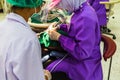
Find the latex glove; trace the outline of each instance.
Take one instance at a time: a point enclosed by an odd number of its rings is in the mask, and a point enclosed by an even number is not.
[[[52,78],[51,74],[48,70],[44,70],[45,80],[51,80]]]
[[[59,29],[59,25],[56,24],[59,22],[55,22],[51,23],[47,30],[58,30]]]
[[[48,34],[51,40],[55,40],[58,41],[61,34],[59,33],[55,30],[50,30],[49,29]]]

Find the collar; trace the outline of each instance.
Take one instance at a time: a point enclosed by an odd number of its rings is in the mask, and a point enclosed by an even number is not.
[[[10,13],[5,17],[9,20],[11,20],[19,23],[25,26],[26,27],[30,27],[23,17],[22,17],[19,15],[15,13]]]

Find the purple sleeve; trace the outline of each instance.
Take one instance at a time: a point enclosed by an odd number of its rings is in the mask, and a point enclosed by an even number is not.
[[[92,18],[83,17],[85,18],[81,18],[75,21],[74,22],[72,25],[73,28],[69,30],[73,30],[69,32],[71,32],[70,35],[74,35],[74,37],[69,37],[62,35],[60,36],[59,41],[61,44],[61,45],[63,48],[65,50],[73,57],[78,60],[81,60],[86,59],[93,56],[94,52],[95,54],[94,50],[97,50],[99,53],[99,45],[100,37],[100,33],[97,22],[93,20],[90,19]],[[77,23],[77,27],[76,25]]]
[[[68,26],[69,28],[68,24],[61,24],[60,26],[60,30],[62,30],[66,32],[68,32],[69,29]]]

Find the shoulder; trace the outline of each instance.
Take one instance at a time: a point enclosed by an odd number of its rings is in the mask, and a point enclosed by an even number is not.
[[[0,23],[0,35],[1,35],[0,39],[5,40],[3,41],[5,44],[6,46],[9,42],[9,44],[14,44],[14,46],[25,45],[25,44],[34,43],[38,43],[39,42],[37,37],[35,33],[29,28],[24,27],[26,26],[15,24],[17,23],[13,24],[7,21],[4,21]]]
[[[80,9],[79,10],[76,14],[75,12],[73,19],[80,22],[81,21],[86,23],[87,22],[95,23],[98,24],[98,20],[97,15],[95,11],[90,5],[85,5],[87,6],[84,6]]]

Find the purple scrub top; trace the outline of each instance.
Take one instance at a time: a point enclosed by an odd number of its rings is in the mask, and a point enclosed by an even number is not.
[[[57,60],[50,64],[47,68],[49,70],[53,69],[52,72],[62,71],[66,73],[69,77],[72,80],[103,80],[102,70],[101,61],[100,43],[101,39],[100,32],[100,27],[98,23],[98,19],[96,14],[94,10],[89,4],[85,2],[78,10],[74,11],[74,13],[71,19],[70,25],[62,24],[60,27],[60,29],[65,31],[67,32],[69,36],[60,35],[59,41],[62,47],[68,52],[68,56],[66,57],[62,60]]]
[[[104,4],[100,4],[100,1],[110,1],[108,0],[88,0],[88,1],[90,4],[95,10],[97,14],[100,26],[106,26],[107,22],[106,9]]]

